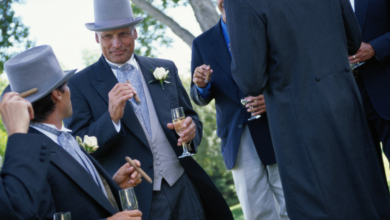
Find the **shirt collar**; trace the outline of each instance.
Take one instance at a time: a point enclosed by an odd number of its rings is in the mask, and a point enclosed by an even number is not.
[[[116,66],[119,68],[123,66],[124,64],[117,64],[112,62],[105,58],[105,59],[107,62],[108,63],[111,65]],[[133,53],[131,57],[125,64],[132,64],[135,62],[134,53]]]
[[[49,127],[53,128],[57,130],[65,132],[69,132],[69,133],[73,131],[69,129],[64,127],[63,124],[60,130],[58,129],[57,128],[56,126],[52,124],[42,123],[43,124]]]
[[[125,64],[130,64],[130,65],[134,66],[137,70],[139,69],[133,53],[131,57]],[[124,64],[118,64],[111,62],[107,59],[104,57],[108,64],[109,63],[110,65],[117,66],[119,68],[121,68]]]

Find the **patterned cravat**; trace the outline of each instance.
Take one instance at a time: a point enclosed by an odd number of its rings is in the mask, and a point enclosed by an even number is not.
[[[41,123],[31,123],[31,125],[58,136],[58,141],[60,146],[64,149],[90,174],[98,186],[102,189],[103,193],[107,196],[104,186],[99,176],[97,171],[90,160],[89,159],[81,149],[76,140],[72,135],[67,132],[60,131],[51,127],[48,126]]]
[[[109,64],[111,68],[117,70],[117,76],[118,82],[123,83],[127,83],[125,82],[130,81],[131,84],[135,89],[136,90],[141,102],[141,106],[140,104],[139,106],[134,98],[128,100],[132,103],[132,105],[133,109],[140,122],[145,130],[148,132],[149,136],[151,136],[150,120],[149,115],[148,108],[145,97],[144,90],[140,77],[141,77],[140,72],[134,66],[130,64],[126,64],[119,68],[116,66]]]

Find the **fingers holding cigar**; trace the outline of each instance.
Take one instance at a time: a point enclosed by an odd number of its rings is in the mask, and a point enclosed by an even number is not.
[[[210,82],[213,71],[210,66],[211,65],[207,65],[203,64],[203,65],[196,68],[193,75],[193,81],[199,88],[203,88],[206,87],[209,82]]]

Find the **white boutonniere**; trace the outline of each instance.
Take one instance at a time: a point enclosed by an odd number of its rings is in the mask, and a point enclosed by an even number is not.
[[[163,84],[166,83],[171,83],[165,79],[170,78],[168,74],[169,72],[170,71],[162,67],[157,67],[153,73],[152,69],[151,71],[156,79],[149,82],[150,83],[159,82],[163,90],[164,90],[164,88]]]
[[[80,147],[81,147],[87,152],[90,154],[96,151],[99,147],[97,142],[97,138],[94,136],[89,136],[85,135],[84,138],[84,143],[82,140],[79,136],[76,136],[76,139]]]

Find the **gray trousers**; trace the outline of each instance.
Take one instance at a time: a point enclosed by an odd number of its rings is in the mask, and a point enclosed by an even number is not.
[[[198,193],[195,187],[187,175],[185,172],[171,188],[168,183],[163,179],[160,191],[153,191],[151,208],[150,213],[150,220],[205,220],[204,212],[200,198]]]

